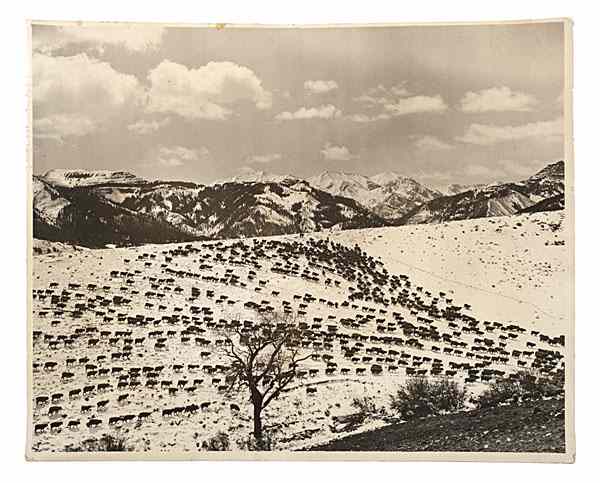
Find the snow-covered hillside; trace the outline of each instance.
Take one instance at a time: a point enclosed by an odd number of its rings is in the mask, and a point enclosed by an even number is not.
[[[454,183],[444,187],[438,188],[438,190],[442,195],[447,196],[451,196],[467,191],[484,188],[486,186],[483,184],[476,184],[472,185],[458,184]]]
[[[519,182],[490,184],[483,187],[475,187],[454,195],[436,198],[417,207],[403,217],[402,224],[436,223],[459,220],[488,217],[512,215],[525,212],[537,204],[549,199],[556,198],[555,202],[545,205],[548,209],[557,209],[564,204],[564,162],[560,161],[550,165],[528,178]],[[541,211],[533,208],[532,211]],[[542,203],[541,208],[546,204]]]
[[[207,186],[184,182],[86,183],[75,187],[49,183],[45,177],[34,179],[34,235],[39,238],[77,243],[85,246],[96,247],[109,244],[124,245],[144,243],[159,243],[210,238],[237,238],[317,231],[325,229],[342,229],[381,226],[386,225],[382,219],[352,199],[336,196],[314,188],[304,181],[226,183]]]
[[[140,178],[133,174],[122,171],[96,170],[54,169],[47,172],[42,178],[49,183],[59,186],[75,187],[76,186],[89,186],[103,184],[139,184],[146,183],[146,180]]]
[[[256,314],[247,302],[278,310],[286,304],[304,321],[303,349],[314,356],[304,362],[295,384],[266,410],[265,421],[279,449],[293,449],[338,437],[335,418],[354,413],[353,398],[369,396],[381,407],[381,419],[365,419],[355,430],[360,432],[384,422],[391,391],[413,374],[453,378],[476,395],[495,379],[523,369],[545,374],[559,374],[564,365],[564,335],[570,321],[570,293],[566,283],[571,264],[564,241],[565,229],[561,213],[534,214],[432,225],[359,230],[261,238],[54,253],[34,257],[32,328],[34,332],[32,414],[33,451],[62,451],[80,448],[84,440],[109,432],[122,437],[138,451],[199,451],[205,441],[221,430],[228,434],[233,448],[242,447],[252,429],[251,405],[245,392],[229,393],[222,388],[228,362],[219,350],[220,331],[233,320],[251,320]]]
[[[233,182],[234,183],[278,183],[299,181],[299,178],[293,176],[288,174],[284,175],[280,175],[267,172],[263,170],[246,170],[242,173],[237,175],[230,179],[219,181],[211,184],[220,184]]]

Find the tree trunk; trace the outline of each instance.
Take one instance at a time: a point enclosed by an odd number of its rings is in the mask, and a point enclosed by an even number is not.
[[[254,407],[253,421],[254,425],[254,432],[253,432],[255,439],[259,440],[262,439],[262,421],[261,417],[262,407],[262,401],[255,400],[253,401]]]

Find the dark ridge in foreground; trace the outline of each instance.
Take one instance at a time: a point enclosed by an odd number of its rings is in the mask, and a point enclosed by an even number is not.
[[[346,437],[323,445],[312,447],[308,451],[392,451],[396,452],[423,451],[489,452],[565,453],[565,443],[564,398],[542,401],[532,401],[518,405],[504,406],[416,420]]]

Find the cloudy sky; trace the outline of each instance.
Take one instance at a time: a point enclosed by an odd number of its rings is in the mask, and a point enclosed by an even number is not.
[[[127,170],[148,178],[191,180],[207,184],[251,169],[307,177],[326,171],[355,172],[370,176],[385,171],[395,171],[434,186],[522,179],[550,162],[563,157],[563,24],[557,23],[456,26],[282,29],[163,27],[152,25],[96,24],[58,26],[37,24],[32,27],[33,65],[32,74],[34,173],[41,174],[52,168]]]

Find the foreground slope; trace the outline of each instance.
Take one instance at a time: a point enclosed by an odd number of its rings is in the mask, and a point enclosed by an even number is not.
[[[531,281],[521,276],[505,276],[498,291],[464,283],[462,272],[441,274],[445,266],[435,240],[455,239],[457,229],[467,231],[454,254],[466,265],[471,256],[479,262],[472,272],[480,281],[495,281],[503,272],[496,264],[518,274],[521,260],[496,257],[497,250],[479,242],[477,232],[488,226],[440,225],[420,235],[422,253],[410,252],[411,264],[395,257],[412,243],[406,227],[259,238],[52,253],[33,257],[33,347],[32,436],[34,451],[78,450],[86,440],[107,433],[123,436],[137,451],[200,451],[205,440],[224,430],[237,448],[252,430],[251,409],[246,393],[228,393],[223,386],[229,363],[220,351],[220,331],[239,320],[251,325],[257,310],[274,311],[290,310],[299,315],[303,330],[302,349],[313,356],[304,363],[292,388],[265,411],[267,430],[275,437],[279,449],[294,449],[338,437],[333,419],[353,412],[352,399],[369,395],[385,406],[397,385],[412,375],[453,378],[475,394],[499,377],[506,377],[522,369],[541,374],[557,374],[564,370],[564,332],[567,322],[546,314],[530,302],[505,296],[512,291],[542,297],[546,287],[564,282],[563,268],[568,264],[565,246],[558,242],[562,229],[558,213],[522,215],[492,235],[498,245],[532,247],[527,259],[532,267],[540,265]],[[438,273],[424,271],[418,266],[428,258],[426,249],[437,262]],[[366,421],[359,432],[386,423],[382,421]],[[557,260],[544,267],[549,254],[554,253]]]
[[[518,405],[504,406],[420,419],[342,438],[323,445],[311,447],[311,451],[383,451],[406,452],[422,451],[475,452],[517,452],[540,453],[565,453],[565,416],[564,399],[552,399],[544,401],[529,402]]]

